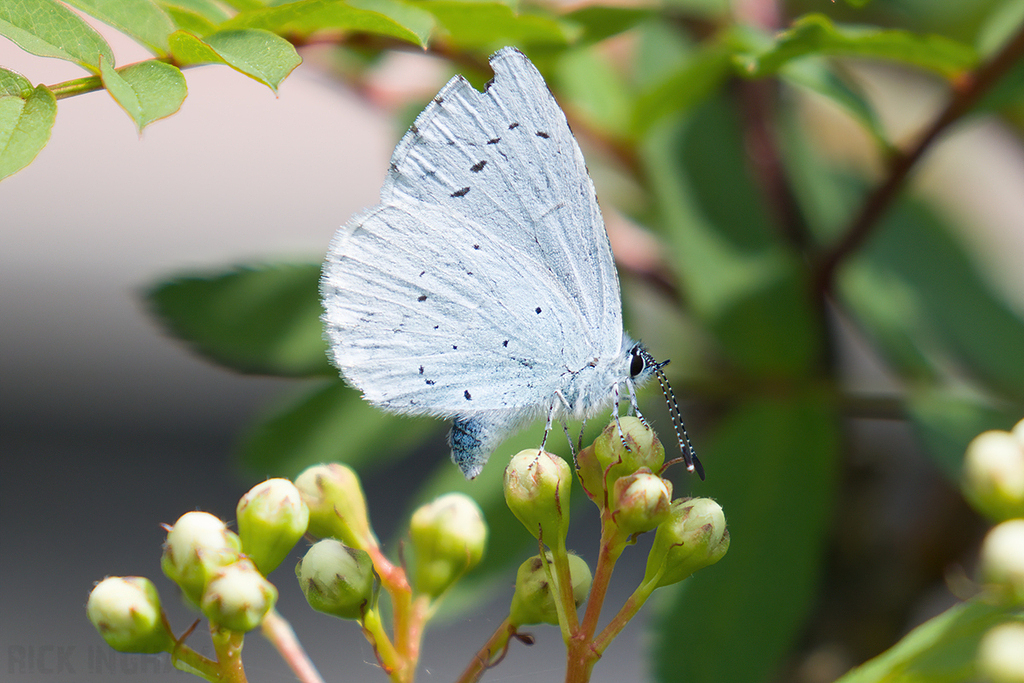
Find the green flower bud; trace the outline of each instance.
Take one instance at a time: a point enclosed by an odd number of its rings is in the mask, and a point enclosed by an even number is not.
[[[172,650],[176,643],[163,617],[159,596],[153,584],[145,577],[109,577],[95,585],[89,596],[86,608],[88,618],[110,647],[120,652],[149,654]]]
[[[672,483],[647,471],[643,470],[634,474],[618,479],[615,483],[610,507],[614,522],[622,532],[628,535],[643,533],[655,528],[669,517],[671,506]]]
[[[990,530],[982,544],[980,555],[981,574],[985,583],[996,592],[999,597],[1012,604],[1024,604],[1024,519],[1013,519],[1001,523]]]
[[[534,537],[539,538],[551,547],[566,538],[569,521],[569,501],[572,478],[572,471],[568,463],[556,455],[535,449],[526,449],[515,455],[505,469],[504,480],[504,493],[508,507]]]
[[[212,624],[236,632],[247,632],[259,626],[265,616],[275,605],[278,595],[276,587],[269,583],[250,560],[243,559],[217,571],[210,580],[204,593],[200,604],[202,611]]]
[[[699,569],[714,564],[724,556],[729,546],[729,536],[723,510],[715,501],[704,498],[690,499],[676,499],[672,504],[669,518],[658,526],[647,563],[644,582],[654,580],[657,576],[657,587],[667,586],[683,580]]]
[[[635,417],[627,416],[619,419],[626,446],[624,446],[614,418],[589,448],[584,449],[577,456],[578,475],[587,495],[602,508],[608,501],[607,493],[613,490],[615,482],[622,477],[630,475],[645,467],[649,472],[659,472],[664,463],[665,455],[664,448],[652,430]]]
[[[531,624],[558,624],[558,618],[555,597],[558,591],[553,591],[540,555],[536,555],[523,562],[518,569],[514,593],[510,607],[510,623],[516,627]],[[570,553],[568,557],[575,607],[579,607],[587,597],[591,586],[592,576],[585,560]],[[549,551],[546,555],[549,565],[554,561],[552,555]],[[551,569],[554,576],[553,563]]]
[[[220,568],[238,561],[241,556],[241,542],[237,535],[228,530],[224,522],[212,514],[201,512],[189,512],[184,515],[169,529],[163,548],[161,566],[165,575],[180,586],[185,596],[195,604],[199,604],[208,582],[214,573]]]
[[[1016,517],[1024,517],[1024,437],[1020,438],[1009,432],[992,430],[980,434],[969,444],[964,458],[963,487],[965,495],[975,508],[992,519],[999,521]]]
[[[976,661],[978,673],[982,679],[990,683],[1024,683],[1024,624],[1017,622],[1010,622],[993,627],[980,640]]]
[[[464,574],[479,563],[483,556],[487,537],[487,530],[482,513],[476,502],[462,493],[449,493],[419,508],[413,514],[410,525],[410,541],[415,553],[414,576],[414,586],[418,591],[433,597],[439,596]]]
[[[351,468],[337,463],[318,465],[308,468],[300,474],[294,482],[309,510],[308,532],[319,538],[334,538],[351,547],[363,549],[377,546],[377,541],[370,527],[364,493],[357,475]]]
[[[312,545],[296,566],[296,577],[309,605],[315,610],[345,619],[360,619],[369,607],[373,597],[375,576],[371,558],[365,551],[348,547],[333,539],[324,539]]]
[[[265,481],[252,488],[240,499],[236,510],[239,535],[243,551],[265,576],[278,566],[306,531],[309,519],[309,510],[295,485],[286,479],[274,478]]]

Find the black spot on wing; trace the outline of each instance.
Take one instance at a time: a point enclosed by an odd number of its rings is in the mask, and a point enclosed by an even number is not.
[[[534,134],[536,134],[536,136],[544,139],[548,139],[550,137],[548,133],[542,131],[538,131]]]
[[[419,373],[420,375],[424,374],[424,368],[421,364],[421,366],[419,366]]]
[[[472,399],[471,395],[468,389],[464,391],[464,396],[466,398],[464,399],[468,401]]]
[[[470,170],[475,173],[482,171],[485,166],[487,162],[486,160],[482,160],[470,167]]]
[[[512,122],[514,123],[509,124],[508,128],[509,130],[513,130],[521,125],[517,122]]]
[[[503,347],[507,348],[509,343],[509,339],[508,341],[507,339],[502,342]]]
[[[467,186],[454,192],[449,196],[456,198],[464,197],[470,191],[470,187]]]
[[[427,297],[427,295],[423,294],[424,295],[420,295],[417,299],[417,301],[422,302],[426,301]]]
[[[542,312],[542,308],[537,306],[535,310],[536,314],[540,314]]]
[[[500,138],[493,138],[489,140],[488,140],[487,144],[491,145],[492,144],[496,144],[500,142]]]

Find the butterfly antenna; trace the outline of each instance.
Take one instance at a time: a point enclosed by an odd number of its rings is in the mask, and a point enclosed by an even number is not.
[[[657,378],[667,402],[673,426],[676,433],[683,461],[688,472],[696,472],[702,481],[705,479],[704,468],[696,456],[681,416],[681,412],[678,406],[673,390],[661,368],[669,362],[667,360],[652,367]],[[677,459],[666,463],[665,467],[680,461]]]

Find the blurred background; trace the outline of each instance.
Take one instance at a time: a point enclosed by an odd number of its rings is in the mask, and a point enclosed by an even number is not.
[[[725,507],[734,545],[725,559],[646,609],[597,664],[594,680],[730,680],[829,681],[892,645],[906,631],[954,603],[971,578],[977,545],[988,526],[962,500],[955,477],[966,441],[985,428],[1009,428],[1024,411],[1024,166],[1019,99],[953,126],[919,163],[903,201],[888,213],[834,290],[794,314],[786,279],[802,241],[826,243],[841,233],[869,187],[886,176],[882,147],[860,121],[814,90],[760,81],[729,83],[623,151],[614,129],[619,83],[657,82],[644,64],[683,63],[714,24],[715,3],[681,3],[674,20],[638,28],[574,53],[533,52],[568,114],[589,162],[620,265],[628,330],[665,359],[709,480],[702,484],[676,471],[676,493],[716,497]],[[187,69],[188,96],[179,112],[139,133],[104,91],[61,100],[50,142],[29,167],[0,182],[0,641],[5,681],[180,678],[164,660],[112,654],[83,615],[91,584],[109,574],[152,577],[179,632],[193,620],[158,569],[164,524],[195,508],[232,520],[238,496],[266,476],[292,476],[318,456],[353,459],[363,472],[372,518],[382,540],[395,538],[414,499],[459,484],[439,421],[387,419],[340,398],[330,446],[284,453],[280,420],[305,406],[327,381],[239,374],[207,360],[171,334],[145,298],[154,286],[184,275],[217,276],[239,266],[319,263],[334,232],[353,214],[375,204],[391,151],[416,112],[453,72],[469,69],[478,86],[486,75],[414,49],[335,55],[328,46],[311,45],[277,94],[221,65]],[[485,578],[454,599],[450,619],[428,631],[420,680],[453,680],[505,614],[517,553],[530,545],[514,525],[499,521]],[[770,26],[812,9],[846,20],[938,33],[974,46],[1002,5],[1009,34],[1021,3],[877,0],[865,11],[828,3],[733,3],[733,21]],[[877,126],[896,147],[911,146],[950,96],[946,81],[918,68],[848,58],[837,69],[877,115]],[[286,563],[270,577],[281,592],[280,606],[327,680],[383,680],[357,627],[309,611]],[[556,628],[536,627],[537,645],[518,647],[485,680],[547,681],[561,679],[565,661]],[[81,77],[80,68],[32,56],[0,37],[0,65],[46,85]],[[246,667],[252,680],[293,680],[270,647],[255,635],[246,640]],[[791,192],[773,194],[755,119],[768,111],[764,125],[782,149]],[[591,507],[579,506],[569,544],[593,564],[598,526]],[[610,605],[628,595],[643,572],[643,541],[617,571]],[[647,389],[644,405],[672,455],[670,422],[657,390]],[[99,25],[121,64],[151,56],[131,40]],[[495,492],[503,463],[495,461],[473,486]],[[504,453],[537,444],[536,425],[505,446]],[[793,241],[772,225],[803,224],[804,236]],[[733,653],[730,660],[708,664],[718,647]]]

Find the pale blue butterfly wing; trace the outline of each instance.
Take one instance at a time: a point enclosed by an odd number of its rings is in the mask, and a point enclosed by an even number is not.
[[[421,114],[395,150],[379,206],[355,218],[336,235],[325,263],[322,284],[326,329],[334,363],[368,401],[388,411],[454,418],[453,457],[468,476],[475,476],[498,443],[525,420],[541,415],[587,417],[611,402],[618,382],[628,379],[631,341],[623,334],[618,279],[593,186],[579,148],[562,113],[536,68],[519,51],[507,47],[490,58],[496,77],[481,94],[459,76],[451,80]]]

